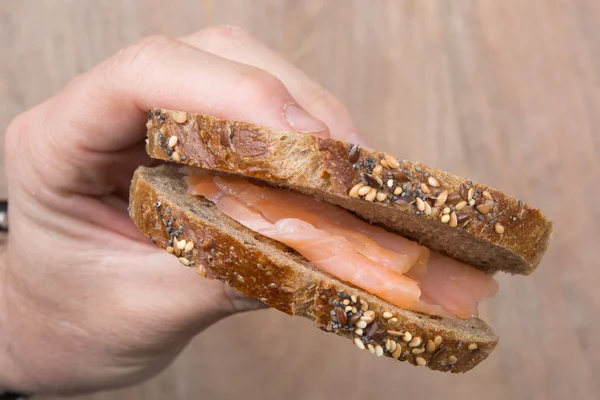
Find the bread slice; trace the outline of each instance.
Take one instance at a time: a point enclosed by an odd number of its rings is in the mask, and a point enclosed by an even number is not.
[[[513,274],[529,275],[535,270],[547,248],[552,234],[552,223],[539,211],[491,187],[422,164],[399,159],[390,155],[328,138],[278,131],[247,123],[176,111],[154,109],[149,112],[147,125],[148,135],[147,152],[153,158],[251,177],[278,186],[290,188],[340,206],[373,223],[378,224],[428,247],[490,273],[501,271]],[[362,196],[357,193],[363,183],[374,188],[367,194]]]
[[[498,339],[489,326],[479,319],[448,319],[425,315],[401,309],[321,271],[292,249],[278,242],[253,232],[217,209],[213,204],[203,198],[187,194],[187,186],[176,166],[163,165],[155,168],[140,167],[134,175],[130,191],[130,215],[138,228],[158,246],[174,253],[178,241],[192,250],[181,253],[178,258],[183,264],[197,269],[198,273],[208,278],[220,280],[243,294],[257,298],[271,307],[291,315],[309,318],[319,328],[354,341],[348,351],[356,351],[357,346],[378,355],[406,361],[411,364],[425,366],[434,370],[458,373],[470,370],[486,358],[496,346]],[[357,335],[356,324],[361,315],[368,323],[362,335]],[[355,309],[346,312],[347,307]]]

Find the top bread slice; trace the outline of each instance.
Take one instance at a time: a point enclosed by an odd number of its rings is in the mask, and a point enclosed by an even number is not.
[[[423,164],[400,159],[391,155],[333,139],[290,132],[282,132],[248,123],[165,109],[153,109],[148,113],[147,130],[147,153],[154,158],[249,177],[278,186],[292,189],[342,207],[353,212],[364,219],[489,273],[500,271],[512,274],[529,275],[537,268],[552,236],[552,224],[541,212],[498,190]],[[372,187],[360,190],[362,185]]]
[[[421,314],[402,309],[364,291],[343,282],[315,267],[298,253],[283,244],[252,231],[220,211],[208,200],[187,193],[187,186],[177,166],[165,165],[153,168],[141,167],[136,170],[130,189],[129,213],[136,226],[158,246],[175,255],[183,265],[196,268],[198,273],[210,279],[220,280],[243,294],[259,299],[266,304],[289,315],[307,318],[313,321],[318,328],[353,341],[347,351],[355,351],[357,346],[374,354],[445,372],[461,373],[470,370],[487,358],[497,345],[498,338],[486,323],[477,318],[465,319],[451,319]]]

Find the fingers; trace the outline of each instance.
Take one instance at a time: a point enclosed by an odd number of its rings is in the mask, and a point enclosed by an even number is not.
[[[239,28],[234,26],[219,26],[206,29],[185,37],[181,38],[182,41],[205,51],[228,59],[259,68],[280,79],[300,105],[312,115],[325,122],[329,128],[332,137],[359,143],[364,145],[364,141],[359,135],[348,111],[338,99],[310,78],[302,71],[284,59],[275,52],[256,40]]]
[[[170,38],[160,36],[148,38],[124,50],[68,85],[60,94],[21,119],[26,121],[17,124],[31,127],[32,123],[41,127],[45,133],[30,143],[37,155],[47,155],[54,160],[61,160],[60,169],[49,163],[50,168],[41,172],[63,182],[69,182],[72,177],[86,170],[90,175],[106,166],[107,157],[94,157],[94,153],[106,153],[121,150],[141,141],[145,137],[144,123],[147,110],[153,107],[169,108],[214,115],[218,117],[243,120],[282,130],[296,130],[302,132],[328,134],[326,125],[297,106],[297,102],[279,79],[260,69],[216,56]]]

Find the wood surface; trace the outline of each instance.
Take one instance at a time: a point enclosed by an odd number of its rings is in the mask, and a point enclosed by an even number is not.
[[[197,338],[168,370],[141,386],[80,399],[358,399],[362,398],[453,399],[598,399],[600,386],[600,266],[598,249],[600,233],[600,0],[385,1],[381,0],[328,1],[196,0],[121,0],[1,0],[0,11],[0,133],[15,115],[55,93],[72,77],[144,35],[154,33],[185,34],[215,23],[238,24],[284,55],[342,99],[372,143],[406,158],[422,161],[488,183],[541,208],[555,223],[557,235],[541,268],[530,278],[500,276],[501,293],[483,307],[483,316],[502,338],[496,352],[476,370],[457,377],[380,359],[355,349],[353,345],[313,328],[309,323],[271,311],[252,312],[218,324]],[[3,176],[0,193],[6,194]],[[232,331],[234,325],[245,329]]]

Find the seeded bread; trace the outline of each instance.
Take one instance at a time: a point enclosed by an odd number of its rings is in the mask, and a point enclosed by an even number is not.
[[[157,245],[178,257],[183,265],[195,268],[199,274],[210,279],[218,279],[242,293],[260,300],[271,307],[290,315],[308,318],[320,329],[350,339],[348,351],[367,350],[378,356],[383,356],[440,371],[460,373],[470,370],[484,360],[495,348],[498,338],[484,322],[476,318],[465,320],[440,318],[403,310],[357,288],[349,285],[319,270],[291,248],[254,232],[222,213],[210,202],[201,197],[188,195],[186,185],[176,166],[162,166],[153,168],[141,167],[135,172],[130,191],[130,215],[137,227]]]
[[[547,248],[552,234],[552,223],[539,211],[495,189],[423,164],[399,159],[393,156],[332,139],[289,132],[278,132],[268,128],[247,123],[176,111],[154,109],[149,112],[147,126],[148,135],[147,152],[153,158],[246,176],[279,186],[293,189],[352,211],[362,218],[489,273],[503,271],[512,274],[529,275],[535,270]]]

